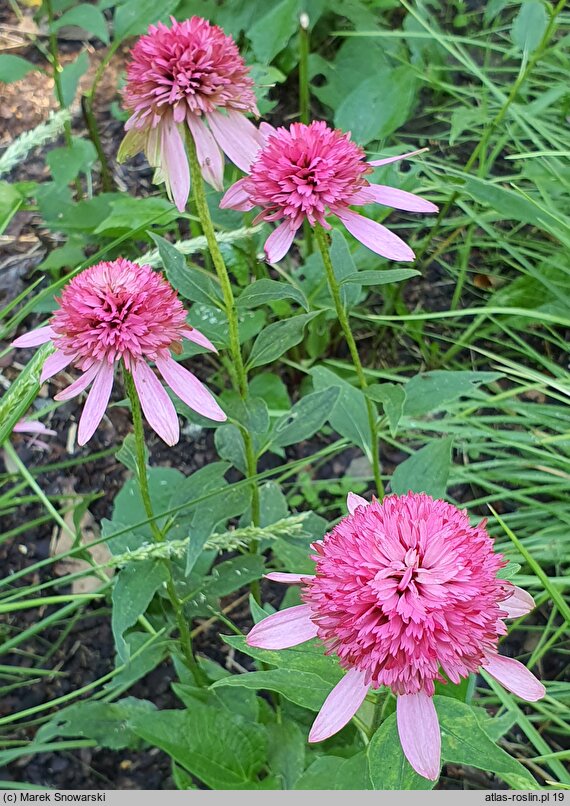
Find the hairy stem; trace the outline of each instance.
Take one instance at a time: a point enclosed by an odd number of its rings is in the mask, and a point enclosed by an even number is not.
[[[224,302],[225,312],[228,320],[230,356],[234,367],[236,387],[241,398],[245,401],[248,395],[247,375],[242,356],[239,336],[238,315],[232,288],[226,265],[217,241],[206,198],[204,183],[193,138],[189,135],[186,140],[189,157],[192,187],[197,211],[221,288]],[[257,462],[251,435],[246,428],[242,428],[247,465],[247,478],[253,478],[257,472]],[[253,481],[251,487],[252,496],[251,509],[252,521],[255,526],[259,525],[260,513],[259,488]],[[252,593],[259,602],[259,584],[252,583]]]
[[[148,518],[154,541],[160,543],[165,542],[165,536],[157,524],[153,509],[148,482],[143,424],[140,402],[131,373],[125,367],[124,372],[125,389],[131,405],[136,451],[137,477],[145,511]],[[193,674],[196,684],[200,686],[206,683],[205,677],[197,662],[193,653],[190,629],[183,611],[183,606],[176,592],[171,561],[166,558],[161,560],[168,572],[168,578],[166,584],[167,594],[174,612],[176,621],[180,636],[180,641],[186,665]]]
[[[368,385],[348,317],[343,305],[340,288],[334,272],[329,250],[327,236],[323,227],[317,224],[315,231],[316,238],[323,260],[329,287],[334,303],[339,322],[343,331],[361,388],[365,396],[367,411],[372,443],[371,448],[372,462],[374,478],[379,496],[383,496],[384,490],[380,469],[379,454],[379,442],[376,406],[369,398],[366,393]]]

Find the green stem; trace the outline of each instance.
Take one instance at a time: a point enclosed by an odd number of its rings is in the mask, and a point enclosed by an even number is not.
[[[201,223],[208,247],[221,287],[229,329],[229,346],[231,359],[234,367],[237,390],[242,400],[246,400],[248,395],[247,375],[243,361],[240,345],[237,310],[229,275],[217,241],[206,198],[204,184],[193,138],[188,135],[187,140],[192,184],[197,213]],[[257,471],[255,453],[251,436],[247,429],[243,428],[242,433],[244,438],[248,478],[255,476]],[[258,486],[252,482],[252,523],[259,526],[260,507]]]
[[[154,541],[160,543],[165,541],[165,536],[157,524],[153,509],[148,482],[145,448],[145,442],[141,408],[139,399],[131,373],[125,367],[124,372],[125,389],[131,405],[136,451],[137,477],[145,511],[149,521]],[[166,583],[167,594],[174,612],[180,636],[180,641],[187,666],[192,673],[197,685],[201,686],[206,682],[205,677],[196,660],[192,648],[192,641],[189,626],[183,611],[183,606],[177,594],[174,581],[172,565],[168,559],[161,560],[168,571],[168,579]]]
[[[61,80],[61,73],[62,69],[60,63],[56,32],[53,30],[54,14],[51,0],[45,0],[45,7],[48,19],[50,57],[53,71],[54,85],[56,97],[59,105],[62,110],[66,108],[63,96],[63,90]],[[72,132],[70,120],[66,120],[64,124],[64,134],[67,146],[72,148]],[[78,177],[74,182],[78,199],[82,199],[82,188]]]
[[[366,393],[368,385],[348,318],[342,302],[340,287],[336,278],[330,256],[327,236],[323,228],[318,223],[315,229],[315,235],[323,260],[329,287],[335,306],[339,322],[343,331],[361,388],[365,396],[367,411],[372,443],[371,448],[373,471],[375,482],[379,496],[383,496],[384,490],[380,469],[379,454],[379,442],[377,416],[375,406]]]
[[[300,121],[304,124],[308,125],[310,121],[310,91],[308,62],[310,46],[309,17],[304,11],[300,16],[299,23],[299,89]],[[303,227],[305,246],[305,258],[312,254],[313,250],[312,228],[310,227],[309,222],[305,220],[303,223]]]

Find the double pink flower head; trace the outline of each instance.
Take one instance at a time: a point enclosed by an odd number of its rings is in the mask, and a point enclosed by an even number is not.
[[[182,212],[189,196],[190,176],[184,141],[186,134],[193,138],[204,179],[220,191],[223,187],[223,152],[248,176],[234,184],[225,195],[220,206],[245,211],[262,207],[257,219],[279,223],[265,245],[267,259],[275,264],[285,255],[304,220],[330,229],[328,218],[333,215],[340,219],[351,234],[373,251],[391,260],[412,261],[415,255],[404,241],[380,224],[349,208],[375,203],[410,212],[437,213],[436,205],[408,192],[369,182],[366,178],[374,168],[415,155],[419,152],[367,162],[363,150],[350,140],[350,135],[334,130],[321,120],[308,125],[297,123],[276,129],[262,122],[259,130],[245,117],[245,113],[258,114],[251,77],[233,39],[204,19],[194,17],[181,23],[173,19],[170,28],[161,23],[150,27],[147,35],[141,37],[131,52],[123,103],[132,114],[125,126],[127,133],[119,151],[119,160],[144,150],[150,165],[156,169],[155,182],[165,182],[168,194]]]
[[[456,683],[483,668],[509,690],[528,701],[536,701],[546,694],[543,685],[518,661],[498,654],[498,639],[507,632],[503,619],[522,616],[535,606],[529,593],[496,576],[506,561],[493,551],[493,543],[482,524],[472,527],[466,513],[441,500],[414,493],[369,502],[351,493],[348,498],[349,514],[324,539],[313,544],[316,575],[272,573],[267,576],[274,581],[302,585],[303,604],[276,613],[256,624],[246,639],[251,646],[268,649],[284,649],[318,637],[347,672],[326,699],[310,731],[309,742],[321,742],[344,727],[360,707],[369,690],[387,686],[397,698],[397,724],[403,750],[414,770],[433,781],[439,776],[441,740],[437,714],[432,700],[436,681]]]
[[[306,219],[313,228],[317,224],[331,230],[328,218],[335,215],[353,236],[374,252],[391,260],[412,261],[415,254],[404,241],[382,225],[349,208],[375,203],[410,212],[435,213],[438,209],[436,205],[414,194],[390,187],[369,182],[367,178],[375,167],[402,160],[419,152],[367,162],[364,151],[350,140],[350,134],[332,129],[321,120],[307,125],[298,123],[276,129],[263,122],[259,129],[264,142],[249,170],[249,176],[236,182],[223,197],[220,207],[244,211],[262,207],[255,221],[280,222],[265,243],[267,261],[275,264],[289,251],[298,230]]]
[[[121,362],[132,375],[144,414],[150,425],[167,444],[174,445],[179,439],[179,422],[173,403],[148,363],[153,362],[166,383],[179,398],[195,411],[216,421],[224,421],[226,416],[205,386],[191,373],[174,360],[172,353],[181,353],[183,337],[209,350],[217,351],[206,337],[186,323],[186,312],[175,291],[161,275],[145,265],[141,266],[121,258],[111,262],[103,262],[86,269],[65,286],[59,299],[59,306],[48,325],[21,336],[13,342],[13,347],[30,347],[51,342],[56,349],[45,361],[40,380],[43,382],[72,364],[82,372],[79,378],[56,396],[56,400],[71,400],[91,386],[79,423],[78,441],[82,446],[90,439],[102,419],[111,395],[116,365]]]
[[[247,171],[260,145],[258,130],[246,117],[246,113],[258,114],[252,79],[234,41],[218,27],[199,17],[193,17],[183,22],[172,19],[170,28],[160,22],[138,40],[131,53],[132,59],[127,68],[127,82],[124,92],[124,105],[132,114],[125,126],[127,133],[119,150],[119,159],[123,160],[141,151],[145,152],[149,164],[156,169],[155,182],[165,182],[168,194],[180,211],[184,211],[190,190],[190,171],[184,142],[186,134],[193,138],[204,179],[216,189],[223,190],[223,152],[243,171]]]

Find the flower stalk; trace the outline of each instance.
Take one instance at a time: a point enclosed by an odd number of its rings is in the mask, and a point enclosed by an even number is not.
[[[240,397],[245,401],[248,395],[247,375],[241,351],[239,336],[238,314],[227,268],[217,241],[206,198],[205,189],[194,140],[190,135],[186,139],[189,158],[191,181],[197,212],[220,285],[229,329],[229,349],[235,375],[235,384]],[[257,475],[257,461],[252,438],[247,429],[242,427],[241,431],[244,441],[248,479]],[[251,509],[253,526],[259,526],[260,508],[259,490],[256,483],[252,482],[252,498]],[[259,599],[258,585],[252,585],[252,591],[256,599]],[[257,551],[257,544],[252,544],[252,551]]]
[[[345,337],[362,392],[364,393],[371,436],[371,454],[374,479],[379,496],[382,497],[384,492],[379,459],[379,441],[377,415],[375,405],[369,398],[367,394],[368,385],[356,344],[350,325],[349,320],[342,301],[340,288],[334,272],[326,233],[321,225],[317,224],[315,228],[315,235],[322,257],[330,292],[333,299],[338,319]]]
[[[127,369],[123,368],[125,388],[131,407],[136,450],[137,478],[145,512],[148,518],[154,542],[158,544],[164,542],[166,538],[157,523],[152,504],[148,482],[142,414],[140,403],[132,375]],[[169,573],[166,585],[167,594],[175,615],[176,622],[180,636],[180,642],[186,664],[193,676],[197,685],[202,686],[207,682],[204,675],[197,662],[193,652],[190,629],[183,611],[183,606],[176,592],[171,561],[167,557],[160,559]]]

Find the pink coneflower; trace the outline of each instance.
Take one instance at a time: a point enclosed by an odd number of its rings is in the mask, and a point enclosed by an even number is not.
[[[267,576],[275,581],[304,584],[302,595],[305,604],[280,611],[257,624],[246,637],[249,645],[270,649],[287,648],[318,636],[348,672],[327,698],[309,733],[309,742],[323,741],[341,729],[353,717],[369,690],[386,684],[397,697],[397,724],[403,750],[413,768],[422,776],[435,781],[440,771],[440,731],[433,700],[435,680],[456,682],[482,667],[508,689],[529,702],[545,696],[544,686],[518,661],[498,654],[498,638],[507,632],[502,619],[521,616],[532,609],[535,601],[525,591],[495,576],[505,564],[502,556],[493,552],[493,543],[482,523],[473,528],[465,512],[422,493],[393,496],[368,504],[364,499],[351,493],[348,498],[349,513],[324,539],[313,544],[316,576],[274,573]]]
[[[16,339],[12,345],[16,347],[32,347],[51,341],[56,349],[45,361],[41,377],[41,383],[72,364],[84,373],[79,378],[56,396],[56,400],[67,400],[75,397],[92,385],[79,422],[78,441],[81,446],[90,439],[102,419],[111,394],[116,363],[121,362],[132,375],[143,411],[150,425],[167,444],[174,445],[179,439],[179,422],[173,403],[147,362],[153,361],[169,387],[193,410],[213,420],[224,421],[226,416],[205,386],[191,373],[173,359],[171,352],[180,352],[182,339],[186,338],[216,353],[215,348],[203,334],[186,324],[186,312],[175,291],[163,277],[146,265],[140,266],[122,258],[113,261],[100,263],[81,272],[65,286],[58,301],[60,306],[51,319],[51,323]]]
[[[220,207],[248,211],[259,205],[262,209],[256,220],[282,221],[266,241],[265,250],[268,262],[277,263],[288,251],[299,228],[306,219],[312,227],[318,224],[330,230],[328,215],[337,215],[350,233],[371,250],[391,260],[409,261],[414,259],[414,253],[403,241],[384,226],[353,211],[349,207],[375,203],[412,212],[438,212],[436,205],[418,196],[395,188],[369,183],[365,177],[372,172],[373,167],[401,160],[420,152],[413,152],[401,156],[366,162],[364,151],[350,140],[350,135],[330,128],[323,122],[317,121],[307,125],[295,122],[289,129],[282,127],[274,129],[266,123],[259,126],[264,144],[247,176],[234,184],[223,197]]]
[[[223,151],[242,171],[247,171],[260,145],[258,130],[243,114],[250,112],[258,115],[252,79],[233,39],[220,28],[199,17],[193,17],[183,22],[178,22],[172,17],[170,29],[162,23],[149,27],[148,34],[141,37],[131,52],[132,59],[127,68],[127,82],[123,96],[125,106],[132,114],[125,126],[127,133],[119,151],[119,160],[125,159],[143,149],[151,166],[157,169],[154,181],[166,183],[167,192],[180,211],[184,210],[190,190],[190,175],[184,140],[185,130],[189,131],[194,140],[204,179],[220,191],[223,187]]]

